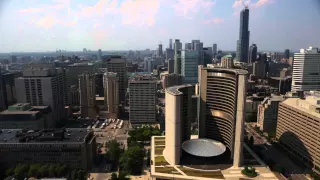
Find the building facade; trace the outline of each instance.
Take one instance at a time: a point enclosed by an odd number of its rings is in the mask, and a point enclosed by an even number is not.
[[[85,73],[80,75],[79,76],[79,87],[80,103],[80,107],[81,115],[84,117],[88,117],[92,118],[96,117],[97,113],[96,102],[95,87],[95,76],[87,73]]]
[[[320,130],[320,116],[319,111],[320,107],[319,103],[320,101],[319,94],[317,95],[312,95],[308,96],[304,99],[300,98],[289,98],[285,100],[279,104],[278,117],[278,123],[276,133],[276,138],[281,146],[288,152],[288,154],[303,164],[306,168],[310,168],[318,174],[320,174],[320,152],[319,154],[320,147],[318,139],[318,133]]]
[[[156,96],[157,88],[157,81],[153,80],[151,76],[140,76],[129,80],[129,104],[130,108],[129,113],[129,119],[132,124],[149,123],[154,123],[156,120],[156,104],[157,94]]]
[[[46,130],[40,131],[16,129],[2,129],[0,135],[0,147],[1,151],[0,156],[0,163],[5,166],[11,167],[20,163],[30,164],[34,163],[45,164],[64,164],[73,169],[80,168],[86,171],[90,170],[93,166],[93,161],[96,150],[96,144],[95,137],[92,131],[87,132],[87,129],[77,129],[55,130]]]
[[[181,53],[181,75],[182,73],[184,83],[197,83],[198,81],[198,63],[197,63],[199,59],[199,53],[196,51],[182,50]]]
[[[285,99],[281,96],[274,96],[272,97],[266,97],[258,106],[257,121],[257,125],[260,129],[262,131],[269,133],[275,133],[276,131],[277,124],[278,114],[279,103]]]
[[[241,62],[246,62],[247,64],[249,57],[248,58],[249,48],[249,39],[250,35],[249,26],[249,10],[247,7],[241,11],[240,16],[240,26],[239,35],[239,39],[237,42],[237,60]]]
[[[191,121],[193,116],[192,113],[192,96],[194,93],[194,86],[189,84],[188,85],[174,86],[166,89],[165,98],[166,103],[165,110],[165,127],[166,137],[165,142],[166,146],[163,153],[166,158],[170,164],[177,165],[180,163],[182,144],[185,141],[190,139],[191,133]]]
[[[316,90],[320,90],[320,50],[317,48],[313,48],[311,47],[307,49],[302,49],[301,48],[300,53],[295,53],[294,56],[293,70],[292,77],[292,91],[301,91]]]
[[[221,61],[221,65],[220,66],[224,68],[233,68],[234,66],[233,59],[232,55],[228,54],[230,55],[227,55],[223,57],[222,57]]]
[[[179,39],[176,39],[174,45],[174,73],[177,74],[181,74],[181,53],[182,45]]]
[[[256,61],[257,57],[257,48],[256,44],[252,44],[250,47],[249,52],[249,59],[248,63],[251,63]]]
[[[108,117],[110,118],[114,118],[114,119],[118,118],[119,112],[119,78],[117,74],[116,73],[108,72],[109,73],[105,73],[103,78],[104,96],[105,94],[104,103],[105,107],[108,113]]]
[[[183,84],[183,76],[180,74],[166,74],[161,77],[162,88],[165,89],[169,87]]]
[[[200,105],[199,128],[199,138],[206,138],[216,140],[224,144],[231,153],[231,158],[235,167],[239,167],[242,162],[242,152],[244,128],[245,113],[247,71],[236,69],[214,68],[202,68],[201,71],[200,94]]]

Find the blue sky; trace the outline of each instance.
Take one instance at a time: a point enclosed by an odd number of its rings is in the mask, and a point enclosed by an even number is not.
[[[199,39],[204,42],[204,46],[210,46],[214,43],[218,43],[218,48],[224,50],[235,50],[239,32],[239,12],[244,6],[237,0],[22,0],[5,0],[0,2],[0,52],[34,51],[53,51],[57,49],[78,50],[85,48],[93,50],[101,49],[106,50],[140,50],[148,48],[155,49],[160,42],[167,48],[169,38],[181,40],[183,44],[194,39]],[[287,48],[294,50],[311,46],[320,46],[320,38],[319,33],[320,5],[319,0],[251,0],[246,2],[250,9],[250,28],[251,34],[250,43],[256,43],[259,50],[278,50],[282,51]]]

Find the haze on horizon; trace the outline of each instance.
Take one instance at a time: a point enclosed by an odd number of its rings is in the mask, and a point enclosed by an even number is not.
[[[217,43],[220,50],[235,50],[239,34],[239,14],[243,6],[238,0],[89,0],[28,0],[24,1],[16,0],[11,0],[0,4],[0,52],[38,52],[53,51],[60,49],[71,51],[80,51],[84,48],[90,49],[94,51],[98,49],[107,50],[129,50],[156,49],[158,44],[162,43],[165,49],[168,45],[168,38],[180,39],[182,43],[189,42],[193,39],[199,39],[203,42],[205,47]],[[282,51],[287,48],[293,50],[314,46],[320,47],[320,37],[318,32],[320,28],[320,3],[316,0],[306,0],[302,2],[298,0],[252,0],[248,1],[250,12],[250,43],[256,43],[259,50],[277,50]]]

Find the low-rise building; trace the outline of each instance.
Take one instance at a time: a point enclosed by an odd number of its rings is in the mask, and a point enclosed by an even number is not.
[[[53,117],[52,119],[51,108],[48,106],[32,106],[28,103],[18,103],[8,107],[8,109],[0,113],[0,129],[13,129],[20,128],[35,129],[54,128]]]
[[[0,163],[7,167],[11,167],[21,163],[31,164],[33,163],[48,164],[55,163],[64,164],[71,168],[80,168],[86,171],[92,168],[94,156],[96,151],[96,144],[95,137],[92,131],[88,131],[85,129],[69,129],[47,130],[38,131],[36,130],[8,129],[2,129],[0,132]]]

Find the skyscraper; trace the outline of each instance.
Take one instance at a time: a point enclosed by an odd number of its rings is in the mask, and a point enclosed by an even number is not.
[[[206,47],[204,48],[203,49],[203,65],[206,66],[207,64],[211,64],[213,59],[213,52],[212,47]]]
[[[176,39],[174,45],[174,71],[175,74],[181,74],[181,53],[182,45],[179,39]]]
[[[302,49],[301,48],[300,53],[295,53],[294,56],[294,60],[292,78],[292,91],[301,91],[316,90],[320,90],[320,49],[311,47],[307,49]]]
[[[116,73],[108,72],[109,73],[104,73],[103,80],[104,91],[104,95],[105,99],[104,100],[106,109],[108,113],[108,118],[118,118],[119,108],[119,78]]]
[[[241,11],[240,16],[240,27],[239,36],[239,40],[237,43],[237,60],[241,62],[248,62],[249,44],[250,31],[249,30],[249,10],[247,7]]]
[[[248,63],[251,63],[256,61],[257,57],[257,48],[256,44],[252,44],[250,47],[249,52],[249,59]]]
[[[201,68],[200,97],[200,106],[199,129],[199,138],[204,138],[213,139],[224,144],[231,154],[231,158],[235,167],[239,167],[241,165],[242,155],[242,148],[244,132],[245,109],[246,91],[247,71],[238,69],[212,68]]]
[[[161,57],[163,56],[163,53],[162,44],[159,44],[158,47],[158,56]]]
[[[185,43],[185,50],[191,50],[191,43]]]
[[[284,57],[285,59],[289,59],[290,55],[290,50],[288,49],[287,48],[284,52]]]
[[[124,101],[125,99],[126,90],[128,85],[127,78],[126,59],[120,56],[118,56],[112,55],[114,56],[108,56],[104,57],[103,61],[105,61],[107,65],[107,72],[112,72],[117,73],[117,74],[119,77],[119,99],[120,101]]]
[[[48,127],[54,127],[55,123],[59,122],[61,117],[63,117],[64,113],[63,88],[63,84],[62,79],[59,73],[53,69],[48,69],[42,68],[44,69],[28,69],[23,72],[23,77],[15,78],[15,85],[17,94],[17,102],[22,103],[29,103],[33,106],[44,106],[42,105],[49,106],[52,110],[53,120],[54,120],[53,124],[48,125]]]
[[[212,48],[212,52],[214,59],[217,54],[217,44],[213,44]]]
[[[168,59],[168,74],[174,73],[174,60],[172,59]]]
[[[181,53],[181,74],[182,74],[184,79],[184,83],[197,83],[198,79],[198,65],[199,53],[196,51],[182,50]]]
[[[81,115],[84,117],[89,117],[93,118],[96,117],[97,113],[96,106],[95,85],[95,76],[88,73],[84,73],[80,75],[79,76],[79,85],[80,101],[80,105]]]
[[[169,49],[172,49],[172,39],[169,39]]]

